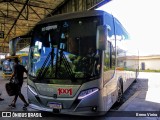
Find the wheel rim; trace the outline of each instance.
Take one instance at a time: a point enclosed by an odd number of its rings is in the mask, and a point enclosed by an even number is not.
[[[118,89],[118,97],[117,102],[121,102],[122,98],[122,93],[123,95],[121,86],[119,86]]]

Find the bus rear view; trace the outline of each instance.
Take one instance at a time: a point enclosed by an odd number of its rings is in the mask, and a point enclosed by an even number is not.
[[[111,91],[106,91],[104,87],[105,82],[104,81],[104,52],[107,48],[109,43],[107,40],[108,33],[108,28],[106,23],[107,18],[113,25],[112,16],[102,11],[87,11],[85,12],[73,13],[61,15],[54,16],[46,19],[42,21],[35,27],[30,46],[29,63],[28,91],[28,100],[32,108],[44,111],[63,114],[82,115],[98,115],[105,114],[110,108],[118,98],[118,91],[116,86],[112,91],[115,97],[113,98],[107,94]],[[109,79],[115,81],[115,86],[118,84],[114,77],[116,64],[114,64],[111,70],[113,78]],[[111,60],[109,56],[108,56],[107,60]],[[114,101],[110,104],[109,101]],[[115,45],[115,39],[114,41],[114,47]],[[107,65],[110,67],[113,65]]]

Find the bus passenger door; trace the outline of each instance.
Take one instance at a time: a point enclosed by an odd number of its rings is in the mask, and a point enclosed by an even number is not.
[[[108,110],[109,110],[111,106],[112,106],[116,99],[116,91],[117,83],[115,75],[115,63],[116,59],[115,61],[116,57],[115,54],[116,54],[113,46],[111,42],[109,41],[108,40],[107,48],[104,52],[104,63],[103,72],[104,70],[103,74],[104,78],[103,76],[104,90],[103,89],[104,93],[105,99],[104,103],[107,111]]]

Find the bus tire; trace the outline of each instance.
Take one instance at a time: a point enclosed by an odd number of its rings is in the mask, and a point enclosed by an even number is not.
[[[117,99],[116,104],[120,104],[123,103],[123,85],[122,80],[119,80],[118,84],[117,88],[118,87],[117,89],[118,93],[118,95]]]
[[[139,73],[137,69],[136,70],[134,83],[136,83],[138,78],[137,78]]]

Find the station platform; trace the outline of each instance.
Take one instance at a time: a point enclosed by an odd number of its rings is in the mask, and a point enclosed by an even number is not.
[[[160,73],[140,73],[136,83],[132,86],[128,92],[135,92],[125,103],[120,106],[120,108],[115,112],[119,111],[118,115],[121,117],[110,117],[106,120],[116,120],[116,118],[119,120],[160,120],[160,93],[159,95],[160,89]],[[128,94],[133,94],[131,93],[125,93]],[[133,117],[128,117],[130,115]],[[112,116],[115,114],[111,115]],[[119,115],[120,114],[122,115]]]

